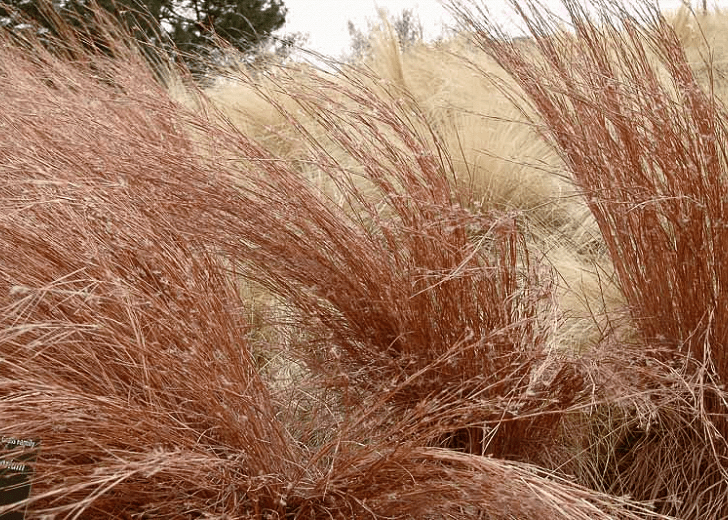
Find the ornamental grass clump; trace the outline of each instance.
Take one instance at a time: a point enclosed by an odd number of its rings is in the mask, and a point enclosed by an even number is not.
[[[563,2],[569,14],[568,31],[543,12],[537,2],[510,2],[526,25],[530,38],[528,46],[518,46],[486,18],[484,11],[462,5],[456,9],[482,49],[516,79],[524,95],[518,100],[540,115],[543,131],[559,152],[598,223],[638,335],[636,339],[642,351],[617,379],[628,381],[638,397],[611,395],[611,401],[628,407],[633,426],[610,449],[609,472],[599,479],[605,489],[656,502],[656,510],[682,518],[724,518],[728,513],[726,467],[728,425],[724,385],[728,376],[727,265],[724,252],[728,249],[726,155],[726,110],[710,86],[697,81],[679,38],[664,18],[644,4],[639,19],[615,2],[592,2],[600,22],[582,3]],[[611,427],[617,433],[631,422],[624,417]]]
[[[214,170],[195,158],[190,139],[181,129],[176,107],[139,55],[119,42],[113,57],[95,54],[69,39],[66,56],[51,53],[35,41],[20,47],[2,34],[2,95],[6,105],[0,116],[2,179],[2,216],[0,220],[2,314],[0,337],[3,435],[41,439],[42,451],[35,467],[31,510],[60,518],[112,518],[140,512],[159,517],[194,516],[196,510],[230,510],[237,502],[232,489],[242,489],[259,508],[272,508],[285,486],[269,475],[286,473],[297,449],[276,417],[276,408],[247,351],[239,296],[221,256],[192,229],[209,225],[211,219],[195,209],[235,195],[234,189],[210,188]]]
[[[546,325],[553,317],[550,272],[530,260],[518,215],[470,211],[453,174],[449,153],[416,105],[398,89],[372,88],[354,78],[349,84],[314,72],[303,80],[300,73],[277,77],[279,96],[296,100],[297,112],[269,97],[301,135],[309,150],[298,162],[316,170],[317,176],[306,175],[284,162],[266,160],[265,151],[248,142],[243,157],[260,159],[260,176],[245,174],[246,188],[256,191],[270,190],[274,197],[247,199],[244,240],[253,246],[245,253],[245,276],[294,307],[306,342],[291,347],[324,388],[335,390],[342,410],[358,410],[366,403],[379,403],[392,417],[413,419],[412,434],[425,444],[442,443],[471,452],[496,454],[528,460],[555,434],[561,412],[567,409],[581,388],[575,365],[565,363],[550,375],[560,397],[550,404],[540,397],[528,396],[535,368],[550,362]],[[331,200],[311,178],[322,178],[336,187],[337,199]],[[317,139],[311,121],[325,130],[332,153]],[[447,421],[429,412],[430,408],[447,415]],[[515,420],[519,414],[530,417],[525,421]]]

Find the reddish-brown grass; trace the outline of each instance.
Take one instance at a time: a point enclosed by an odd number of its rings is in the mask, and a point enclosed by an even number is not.
[[[65,518],[663,518],[718,518],[725,512],[721,407],[717,386],[726,374],[720,346],[720,206],[722,171],[720,109],[693,84],[666,29],[634,29],[624,41],[614,26],[601,30],[584,19],[582,36],[595,47],[585,54],[569,54],[572,38],[537,37],[548,60],[528,61],[515,47],[481,34],[480,44],[515,75],[542,115],[604,233],[643,344],[634,347],[610,336],[584,358],[552,347],[552,324],[559,321],[553,276],[527,244],[528,220],[523,214],[478,211],[454,171],[452,153],[414,97],[366,71],[341,71],[336,78],[308,69],[282,69],[273,81],[278,91],[259,91],[297,133],[304,158],[284,158],[232,125],[196,87],[186,85],[190,108],[174,101],[141,56],[108,21],[99,21],[111,44],[111,56],[93,53],[69,30],[64,31],[64,53],[49,52],[37,41],[18,42],[0,35],[0,98],[7,101],[0,115],[0,298],[0,432],[42,440],[29,514]],[[625,65],[646,34],[669,51],[679,99],[650,74],[647,58]],[[298,369],[283,381],[258,366],[257,353],[290,358]],[[251,286],[280,305],[283,325],[262,312],[252,324]],[[648,162],[647,137],[660,123],[667,153]],[[684,258],[697,239],[711,252],[691,267]],[[681,299],[689,276],[704,287],[691,303]],[[596,107],[621,117],[622,125],[600,118]],[[646,104],[647,94],[661,102],[655,116]],[[584,78],[566,61],[571,55],[586,72]],[[604,72],[622,66],[605,85]],[[691,178],[703,187],[681,186]],[[237,77],[256,89],[254,78]]]
[[[725,470],[728,426],[723,385],[728,377],[726,291],[728,235],[726,207],[726,111],[719,101],[695,79],[678,38],[664,19],[645,5],[641,19],[633,18],[617,2],[593,2],[599,11],[612,13],[611,21],[596,23],[581,3],[565,2],[573,32],[560,31],[544,14],[538,2],[511,2],[528,26],[533,43],[529,48],[515,45],[475,11],[462,6],[457,11],[474,32],[478,45],[515,78],[525,94],[523,100],[543,118],[543,130],[554,143],[585,196],[603,234],[647,359],[627,369],[639,396],[650,393],[651,400],[639,415],[640,433],[621,443],[624,449],[615,480],[605,479],[613,490],[660,502],[659,510],[686,518],[721,518],[727,515]]]
[[[344,92],[362,108],[341,121],[325,90],[300,102],[316,111],[336,142],[358,160],[389,206],[385,217],[350,184],[341,188],[360,209],[355,215],[330,202],[291,165],[277,159],[251,139],[207,114],[203,97],[192,112],[173,102],[135,51],[118,42],[111,57],[93,53],[68,34],[67,54],[50,54],[37,41],[18,46],[4,34],[0,94],[7,105],[0,116],[3,216],[0,222],[2,258],[2,432],[42,439],[42,450],[35,471],[31,511],[66,518],[180,517],[259,518],[472,516],[478,509],[495,516],[545,514],[573,518],[604,518],[623,503],[501,459],[483,459],[480,452],[527,460],[537,447],[516,442],[517,434],[541,446],[551,444],[560,413],[541,415],[546,399],[527,395],[531,367],[545,355],[536,312],[541,297],[513,216],[470,215],[460,207],[448,182],[448,161],[432,135],[418,135],[392,99],[383,101],[361,86]],[[294,410],[254,364],[238,283],[252,280],[287,303],[304,340],[293,345],[320,388],[305,410]],[[312,158],[317,169],[345,184],[342,170],[311,140]],[[462,442],[462,435],[492,429],[493,443]],[[478,248],[470,244],[465,228],[476,224],[486,231]],[[579,386],[566,377],[562,404],[568,405]],[[388,126],[393,135],[379,134],[374,119]]]

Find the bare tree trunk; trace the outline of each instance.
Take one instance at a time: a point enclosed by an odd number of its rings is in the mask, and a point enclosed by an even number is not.
[[[703,14],[707,14],[707,0],[702,0],[702,8]],[[683,0],[683,4],[690,8],[691,7],[691,3],[690,0]]]

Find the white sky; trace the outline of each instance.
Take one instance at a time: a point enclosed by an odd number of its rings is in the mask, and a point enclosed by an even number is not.
[[[441,34],[443,26],[453,26],[454,21],[443,5],[443,0],[283,0],[288,10],[287,22],[281,33],[298,32],[308,34],[309,38],[306,47],[331,57],[340,58],[349,48],[351,40],[347,30],[347,23],[350,19],[360,30],[367,31],[367,20],[374,21],[378,19],[377,8],[384,8],[392,15],[400,14],[404,8],[412,8],[423,24],[426,39],[435,38]],[[660,0],[659,5],[664,9],[679,7],[681,0]],[[708,5],[719,5],[725,8],[728,4],[728,0],[709,0]],[[500,6],[506,3],[502,0],[487,1],[488,6]],[[542,0],[547,5],[559,6],[560,2],[553,0]],[[701,0],[692,0],[693,5],[702,5]]]
[[[384,8],[392,15],[401,13],[403,9],[412,8],[423,24],[426,38],[436,38],[440,33],[444,22],[453,25],[453,21],[439,0],[283,0],[288,10],[287,21],[282,33],[295,32],[307,33],[309,37],[305,47],[326,55],[336,58],[349,49],[351,41],[347,28],[347,23],[350,19],[358,28],[366,33],[367,20],[374,21],[378,19],[377,8]]]

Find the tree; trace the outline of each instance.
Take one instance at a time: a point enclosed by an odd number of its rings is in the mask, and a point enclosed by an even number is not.
[[[248,51],[265,41],[271,33],[284,25],[286,10],[280,0],[187,0],[175,10],[167,7],[164,12],[164,17],[159,17],[159,22],[171,25],[170,35],[175,44],[183,50],[193,50],[198,47],[206,47],[210,45],[210,37],[213,33],[229,42],[242,51]],[[169,2],[172,0],[152,0]]]
[[[89,28],[96,5],[110,14],[127,28],[137,38],[158,47],[167,48],[171,42],[184,55],[194,54],[204,56],[215,47],[215,37],[223,38],[239,51],[247,53],[271,40],[272,33],[284,24],[287,11],[281,0],[6,0],[6,5],[0,5],[0,25],[13,31],[26,30],[32,21],[39,33],[48,32],[55,33],[55,24],[50,20],[55,13],[72,26]]]
[[[390,20],[401,47],[405,49],[419,41],[423,41],[423,27],[421,22],[412,9],[403,9],[401,14]]]
[[[351,49],[354,57],[361,57],[367,54],[371,49],[371,44],[370,40],[372,33],[384,24],[389,24],[397,37],[401,49],[404,50],[419,41],[423,40],[423,26],[413,9],[405,8],[397,16],[388,16],[385,11],[380,11],[381,22],[377,25],[367,21],[368,28],[366,33],[357,28],[351,21],[348,21],[347,27],[351,40]]]
[[[701,5],[701,9],[703,14],[707,14],[707,0],[703,0],[698,3]],[[690,0],[682,0],[683,4],[690,9],[692,9],[692,6]]]

